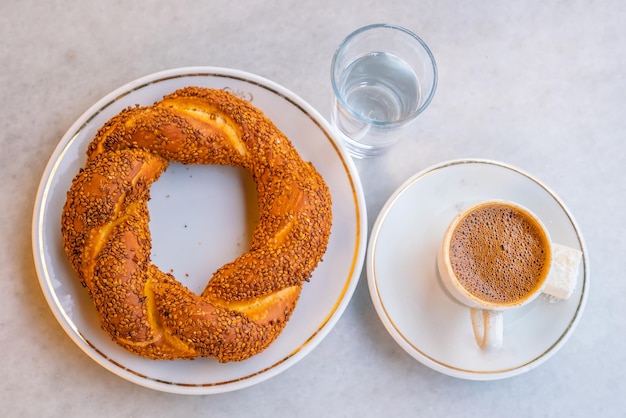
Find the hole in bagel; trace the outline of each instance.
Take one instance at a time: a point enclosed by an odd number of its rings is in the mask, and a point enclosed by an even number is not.
[[[238,167],[207,165],[186,165],[171,163],[159,180],[152,185],[149,204],[152,245],[151,260],[162,272],[171,273],[181,283],[197,294],[201,293],[216,270],[240,255],[248,251],[252,234],[258,221],[258,208],[255,183],[247,170]]]

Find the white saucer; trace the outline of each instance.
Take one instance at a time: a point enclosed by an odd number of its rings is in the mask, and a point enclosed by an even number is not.
[[[42,178],[35,205],[33,224],[33,248],[35,263],[43,292],[54,315],[72,340],[98,364],[127,380],[152,389],[183,394],[208,394],[236,390],[264,381],[298,362],[327,335],[345,310],[357,284],[365,256],[367,229],[365,203],[358,175],[351,159],[333,135],[331,127],[321,115],[295,94],[271,81],[255,75],[231,69],[208,67],[192,67],[170,70],[142,77],[110,93],[87,110],[65,134],[51,157]],[[303,158],[313,163],[330,187],[333,203],[333,224],[327,252],[303,290],[295,311],[282,334],[267,350],[245,361],[222,364],[213,359],[155,361],[132,355],[117,345],[101,330],[94,306],[71,268],[63,250],[60,226],[61,213],[72,179],[85,162],[85,150],[97,130],[110,118],[128,106],[151,104],[177,89],[193,85],[228,90],[257,106],[288,136]],[[150,225],[153,240],[152,261],[163,270],[170,272],[193,291],[200,292],[215,270],[245,251],[255,222],[256,198],[251,176],[242,169],[219,166],[186,166],[173,163],[152,188],[149,206],[151,216]]]
[[[574,330],[584,309],[589,287],[589,266],[582,236],[572,216],[557,196],[538,180],[518,169],[499,162],[473,159],[446,162],[427,169],[413,176],[392,195],[380,213],[371,234],[367,257],[368,284],[372,300],[382,322],[395,341],[414,358],[430,368],[454,377],[476,380],[492,380],[515,376],[535,368],[552,356],[562,347]],[[483,353],[476,345],[471,329],[468,309],[459,304],[446,293],[438,277],[436,262],[437,249],[448,224],[462,208],[474,202],[493,198],[506,199],[525,205],[541,218],[549,230],[553,241],[583,251],[583,257],[575,291],[568,300],[555,302],[543,295],[526,307],[504,314],[504,345],[499,353]]]

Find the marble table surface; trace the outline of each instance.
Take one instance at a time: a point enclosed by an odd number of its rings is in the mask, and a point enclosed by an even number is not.
[[[622,416],[626,410],[624,374],[626,367],[626,285],[621,266],[626,250],[626,184],[623,173],[626,162],[626,3],[617,0],[593,1],[458,2],[447,0],[329,1],[306,2],[272,1],[122,1],[27,0],[0,4],[0,127],[0,307],[0,365],[3,375],[0,385],[0,408],[3,416],[131,416],[372,416]],[[370,228],[388,197],[410,176],[434,164],[458,158],[485,158],[516,166],[544,182],[561,198],[577,221],[586,242],[591,273],[588,299],[583,315],[567,343],[542,366],[509,379],[480,382],[454,378],[428,368],[406,353],[387,333],[371,302],[365,269],[350,303],[332,331],[309,355],[277,376],[251,387],[222,394],[191,396],[155,391],[127,381],[101,367],[76,346],[59,325],[46,302],[34,267],[31,234],[34,200],[46,164],[61,137],[84,111],[113,89],[149,73],[186,66],[218,66],[246,71],[270,79],[300,96],[327,118],[330,112],[329,61],[339,41],[354,28],[379,21],[402,25],[418,33],[433,50],[439,69],[439,83],[435,98],[404,139],[383,157],[355,162],[363,185]]]

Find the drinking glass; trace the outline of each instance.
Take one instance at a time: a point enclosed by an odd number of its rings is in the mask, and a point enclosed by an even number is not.
[[[436,62],[432,53],[428,47],[417,35],[402,27],[386,24],[374,24],[359,28],[347,36],[339,46],[333,57],[331,67],[331,82],[334,94],[331,122],[336,129],[351,155],[357,158],[368,158],[380,155],[388,150],[391,145],[397,142],[405,130],[428,105],[431,101],[435,92],[438,78]]]

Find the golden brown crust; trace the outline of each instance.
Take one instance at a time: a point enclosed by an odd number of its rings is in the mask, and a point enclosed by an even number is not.
[[[216,357],[222,362],[243,360],[265,349],[281,332],[294,309],[304,281],[308,280],[326,250],[332,220],[330,194],[327,185],[311,164],[303,161],[286,137],[258,110],[250,104],[224,91],[190,87],[174,92],[153,106],[128,108],[105,124],[88,147],[86,165],[74,179],[62,214],[62,230],[65,250],[73,267],[92,298],[100,316],[102,327],[118,343],[136,354],[155,359],[194,358],[199,356]],[[256,183],[259,206],[259,220],[253,234],[249,251],[217,270],[200,296],[192,293],[169,274],[162,272],[150,262],[151,244],[148,205],[150,186],[167,167],[169,161],[191,164],[219,164],[241,166],[250,171]]]

